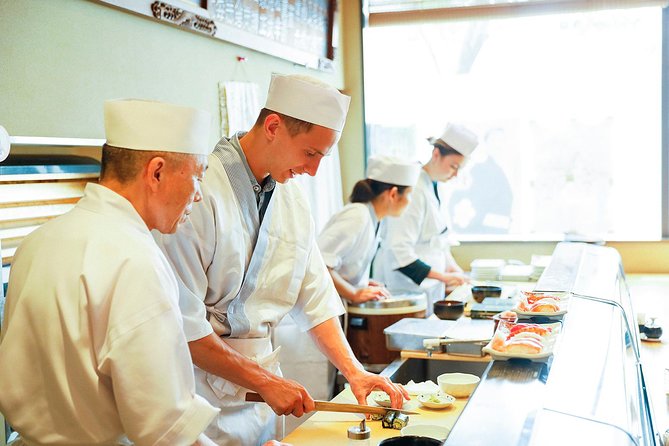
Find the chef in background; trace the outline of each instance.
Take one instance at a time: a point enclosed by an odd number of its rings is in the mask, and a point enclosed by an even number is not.
[[[378,232],[386,217],[398,217],[410,203],[412,187],[416,184],[420,171],[420,164],[388,156],[377,156],[369,159],[366,178],[357,182],[354,187],[348,204],[328,221],[318,239],[318,244],[335,286],[340,296],[348,302],[358,303],[390,297],[388,290],[381,284],[370,279],[370,265],[379,245]]]
[[[433,147],[430,160],[423,166],[410,203],[404,213],[397,218],[389,219],[382,237],[380,248],[374,261],[374,277],[385,284],[391,292],[417,292],[426,291],[430,300],[442,299],[445,293],[467,281],[462,270],[451,254],[448,236],[447,220],[444,212],[445,206],[439,195],[438,184],[456,177],[462,165],[478,144],[477,136],[461,125],[449,123],[439,138],[428,138]],[[425,289],[426,279],[433,279],[437,281],[429,290]],[[433,307],[428,301],[428,312]]]
[[[221,414],[205,433],[220,445],[254,445],[274,436],[276,422],[274,414],[292,414],[298,417],[314,409],[314,401],[304,387],[295,381],[282,378],[278,362],[278,352],[271,344],[271,330],[289,313],[301,329],[308,332],[316,345],[347,379],[358,402],[365,403],[367,395],[374,389],[384,390],[390,395],[393,407],[401,407],[407,391],[385,378],[365,371],[353,354],[345,338],[338,318],[344,310],[316,243],[315,227],[306,198],[298,184],[289,180],[299,174],[315,175],[322,159],[336,142],[344,125],[350,98],[330,86],[310,77],[277,74],[272,77],[266,103],[251,130],[220,139],[209,159],[209,168],[203,186],[203,204],[194,208],[189,221],[175,235],[163,236],[154,233],[181,281],[180,303],[184,319],[184,327],[195,366],[197,392],[222,409]],[[267,403],[247,403],[244,398],[248,390],[258,392]]]
[[[194,202],[201,201],[200,184],[207,165],[210,114],[188,107],[138,100],[106,101],[104,111],[107,142],[103,145],[100,182],[87,184],[82,198],[71,211],[48,222],[27,236],[18,248],[12,264],[0,346],[0,410],[21,437],[15,445],[101,445],[128,444],[128,439],[136,445],[213,445],[202,433],[219,411],[196,394],[192,366],[178,306],[178,284],[170,266],[152,238],[150,229],[171,234],[187,217]]]

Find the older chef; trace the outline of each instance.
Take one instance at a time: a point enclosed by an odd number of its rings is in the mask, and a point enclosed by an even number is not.
[[[477,137],[465,127],[455,124],[448,124],[440,138],[428,138],[433,147],[431,158],[423,167],[413,194],[413,198],[406,211],[397,219],[390,219],[383,234],[380,248],[375,259],[375,277],[384,282],[391,291],[427,291],[421,287],[427,278],[436,280],[436,284],[427,293],[431,300],[444,298],[445,288],[450,288],[460,285],[466,281],[461,269],[451,254],[447,236],[448,230],[438,191],[438,183],[447,181],[456,176],[466,157],[470,155],[478,144]],[[429,304],[428,309],[433,307]]]
[[[271,331],[287,313],[310,335],[320,349],[347,378],[359,402],[363,402],[372,389],[379,388],[389,393],[395,407],[400,406],[407,393],[385,378],[366,372],[351,352],[338,320],[343,308],[316,244],[314,224],[304,195],[299,186],[288,180],[303,173],[315,175],[322,157],[328,154],[343,128],[350,98],[311,77],[273,75],[265,107],[250,131],[221,139],[210,158],[208,174],[203,186],[203,204],[193,209],[190,220],[173,236],[157,236],[181,280],[181,303],[185,329],[194,363],[198,393],[222,409],[220,418],[206,431],[216,443],[227,445],[252,445],[272,436],[275,424],[274,413],[299,416],[314,409],[314,401],[300,383],[282,378],[270,337]],[[258,392],[269,405],[244,402],[248,389]]]
[[[170,104],[137,100],[106,101],[104,108],[107,141],[103,148],[100,184],[88,183],[83,197],[71,211],[46,223],[27,237],[18,249],[11,269],[0,350],[0,409],[23,438],[16,444],[39,445],[103,445],[126,444],[129,438],[136,445],[171,445],[212,444],[202,433],[219,411],[195,393],[193,373],[178,306],[178,285],[172,270],[150,234],[151,228],[169,234],[188,217],[193,201],[201,201],[200,185],[207,163],[210,116],[206,112]]]
[[[349,302],[358,303],[390,297],[388,290],[380,284],[370,279],[370,266],[379,244],[378,231],[386,216],[396,217],[402,214],[410,201],[412,187],[416,184],[420,171],[420,164],[388,156],[378,156],[369,159],[366,178],[357,182],[354,187],[348,204],[330,219],[318,238],[319,247],[339,295]]]

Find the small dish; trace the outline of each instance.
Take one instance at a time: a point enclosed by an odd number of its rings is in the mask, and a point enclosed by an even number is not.
[[[391,401],[390,397],[386,392],[382,391],[372,391],[370,395],[373,401],[378,405],[384,407],[391,407]]]
[[[432,409],[443,409],[448,407],[452,405],[455,401],[455,397],[442,392],[433,393],[423,394],[418,395],[417,399],[422,406]]]
[[[409,436],[416,436],[427,437],[442,441],[446,439],[450,433],[450,429],[448,427],[436,425],[428,424],[414,424],[416,425],[405,426],[400,432],[402,437]]]

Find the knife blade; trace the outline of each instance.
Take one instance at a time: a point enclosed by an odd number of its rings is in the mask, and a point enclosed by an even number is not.
[[[315,411],[322,411],[352,413],[375,414],[385,415],[389,411],[393,411],[409,415],[419,415],[421,413],[377,406],[373,406],[343,403],[337,403],[328,401],[314,400],[315,404]],[[250,402],[265,402],[263,397],[256,393],[250,392],[246,394],[245,401]]]

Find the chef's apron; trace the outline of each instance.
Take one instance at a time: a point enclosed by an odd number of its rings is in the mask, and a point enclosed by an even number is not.
[[[271,439],[277,438],[276,425],[277,420],[274,412],[268,404],[245,402],[245,395],[249,390],[225,379],[206,372],[196,367],[195,372],[198,393],[213,404],[221,409],[220,413],[208,427],[205,434],[217,444],[222,446],[262,444]],[[273,351],[270,337],[246,339],[220,338],[227,344],[241,354],[257,363],[271,373],[281,376],[278,359],[279,348]]]
[[[215,406],[221,409],[219,414],[204,432],[216,444],[223,446],[235,446],[260,445],[268,440],[277,438],[275,414],[268,404],[245,402],[245,395],[249,390],[218,376],[206,372],[194,367],[197,392]],[[271,333],[261,338],[236,338],[239,327],[243,327],[249,322],[244,319],[244,304],[255,292],[258,274],[265,259],[274,199],[270,199],[263,220],[259,225],[258,234],[239,292],[227,307],[227,311],[223,311],[215,305],[207,307],[210,321],[215,331],[220,333],[225,324],[229,324],[230,336],[220,337],[232,348],[247,358],[257,363],[271,373],[281,376],[278,359],[278,350],[272,350]],[[245,170],[239,168],[241,162],[233,150],[214,152],[219,158],[232,184],[243,185],[248,183]],[[259,218],[254,195],[242,186],[232,188],[249,226],[254,226]]]

